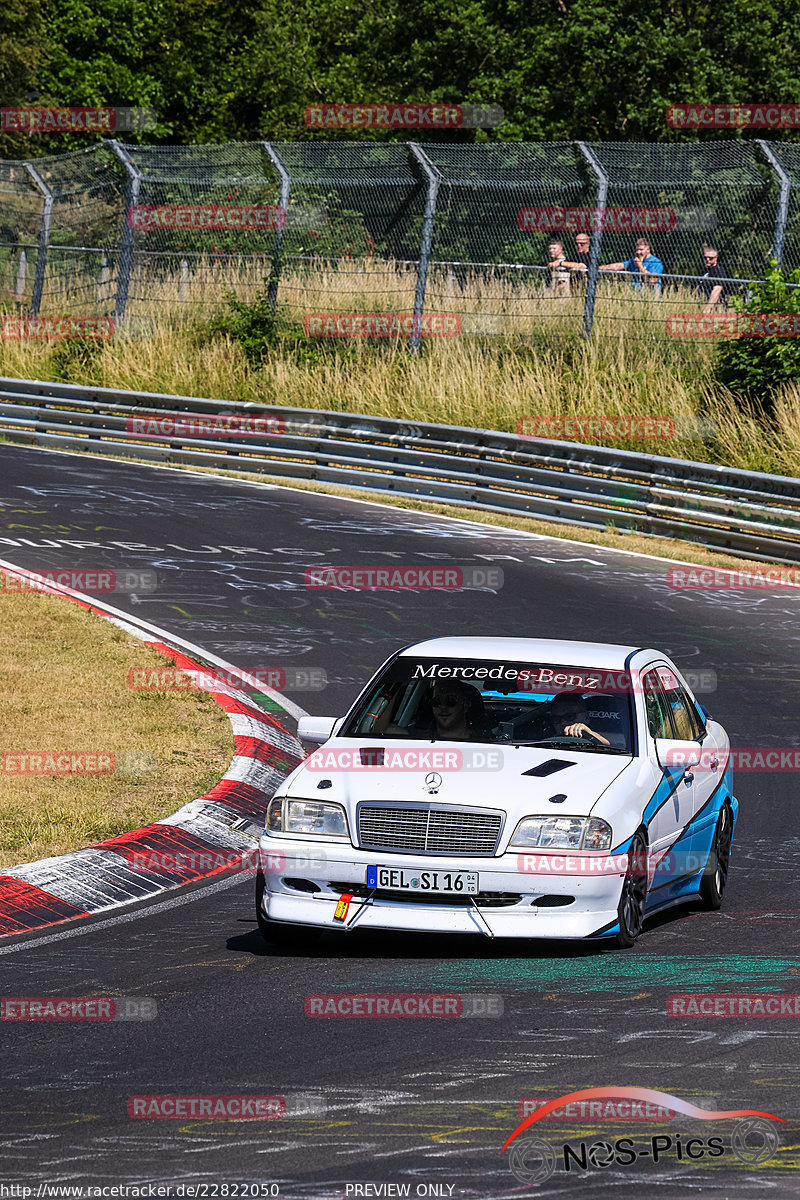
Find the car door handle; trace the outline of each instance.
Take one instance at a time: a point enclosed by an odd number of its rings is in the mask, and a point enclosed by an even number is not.
[[[715,758],[711,761],[710,766],[711,771],[717,771],[719,764],[719,760]]]
[[[694,779],[694,775],[692,771],[687,771],[684,775],[684,781],[687,786],[691,786]]]

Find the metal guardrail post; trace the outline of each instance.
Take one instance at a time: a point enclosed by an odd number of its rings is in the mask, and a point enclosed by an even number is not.
[[[31,316],[38,316],[40,309],[47,262],[53,202],[53,193],[39,173],[31,163],[25,162],[25,168],[43,197],[44,201],[38,241],[36,268],[33,287],[30,311]]]
[[[442,176],[433,165],[417,143],[409,142],[408,147],[427,178],[428,185],[422,231],[413,314],[412,332],[410,340],[410,347],[413,354],[418,354],[421,334],[421,323],[424,307],[438,192]]]
[[[134,231],[128,217],[128,210],[135,207],[138,203],[141,179],[140,173],[117,139],[111,139],[110,144],[125,168],[128,175],[128,184],[126,208],[123,221],[115,310],[115,323],[121,323],[124,319],[127,304],[132,266],[134,241]]]
[[[98,285],[97,301],[99,305],[105,304],[108,299],[107,287],[110,275],[110,271],[108,263],[108,254],[104,251],[101,258],[101,266]]]
[[[775,155],[774,151],[768,142],[762,139],[757,139],[757,143],[778,177],[780,181],[780,194],[776,219],[773,247],[773,256],[781,267],[791,188],[791,182],[789,177]]]
[[[16,278],[14,298],[19,305],[23,303],[26,283],[27,267],[27,255],[25,249],[21,249],[19,258]]]
[[[593,323],[604,218],[609,182],[609,178],[594,153],[586,143],[578,141],[576,145],[598,179],[598,185],[596,201],[596,210],[600,215],[597,230],[592,231],[586,293],[582,326],[582,337],[587,340],[591,338]]]
[[[264,142],[263,145],[278,173],[280,180],[279,205],[282,211],[282,216],[273,241],[273,251],[270,278],[268,286],[267,300],[271,311],[273,324],[276,316],[278,295],[283,263],[283,252],[285,223],[287,218],[291,184],[291,174],[270,142]]]

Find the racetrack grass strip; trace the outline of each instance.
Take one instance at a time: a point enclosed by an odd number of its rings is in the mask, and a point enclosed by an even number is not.
[[[131,667],[162,671],[171,665],[167,658],[104,619],[62,599],[35,592],[14,594],[0,592],[0,693],[3,699],[3,735],[0,750],[0,868],[72,851],[155,821],[209,791],[226,771],[234,750],[230,722],[209,693],[194,690],[132,691],[127,682]],[[113,773],[25,774],[9,773],[7,755],[64,751],[113,754],[117,770]]]

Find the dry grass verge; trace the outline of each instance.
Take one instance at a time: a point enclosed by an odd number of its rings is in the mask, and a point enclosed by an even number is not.
[[[220,310],[226,281],[242,299],[252,298],[260,282],[256,272],[198,280],[181,303],[175,279],[142,276],[131,300],[129,331],[85,351],[74,343],[0,342],[0,375],[296,407],[309,407],[516,432],[519,420],[531,416],[574,420],[664,418],[675,421],[675,436],[668,439],[610,437],[606,445],[772,473],[800,475],[800,387],[789,385],[777,397],[771,418],[711,381],[714,343],[667,337],[664,318],[672,311],[700,311],[697,295],[684,288],[666,286],[660,298],[634,293],[628,284],[602,281],[591,345],[579,340],[581,298],[549,299],[537,283],[512,285],[502,278],[473,276],[452,284],[431,275],[429,308],[456,312],[472,321],[498,320],[502,336],[426,339],[421,355],[412,359],[404,342],[299,338],[303,311],[408,310],[414,279],[399,265],[386,264],[376,292],[370,264],[361,275],[354,264],[337,268],[287,269],[281,281],[279,323],[285,333],[258,367],[248,362],[242,348],[208,322]],[[48,309],[58,311],[58,297],[48,298]]]
[[[186,802],[206,793],[223,776],[233,753],[233,737],[228,719],[209,694],[198,691],[153,692],[133,691],[128,686],[128,671],[136,666],[162,669],[168,664],[163,655],[104,620],[64,600],[39,593],[0,594],[0,693],[3,697],[3,739],[0,775],[0,868],[80,848],[165,817]],[[113,755],[115,773],[19,774],[19,760],[8,756],[65,752]]]

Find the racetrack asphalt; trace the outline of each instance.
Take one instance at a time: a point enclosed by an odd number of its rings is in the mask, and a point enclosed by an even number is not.
[[[118,1022],[2,1022],[0,1181],[9,1184],[207,1184],[206,1196],[243,1195],[243,1185],[275,1183],[282,1197],[313,1198],[404,1194],[364,1184],[410,1186],[409,1195],[468,1197],[639,1195],[793,1196],[797,1193],[799,1018],[668,1018],[665,999],[672,993],[800,993],[797,808],[800,797],[797,772],[741,772],[734,781],[741,808],[728,888],[721,913],[676,908],[649,922],[634,949],[610,954],[593,945],[405,935],[327,934],[315,950],[288,952],[265,946],[255,927],[252,878],[224,879],[106,918],[0,944],[2,996],[148,996],[157,1002],[155,1020]],[[664,560],[290,489],[5,445],[0,445],[0,558],[29,569],[156,569],[156,593],[100,597],[246,669],[323,667],[329,680],[325,690],[287,693],[312,714],[340,714],[386,655],[407,643],[442,634],[489,634],[584,639],[660,647],[685,671],[716,671],[718,689],[699,697],[726,727],[735,747],[783,748],[800,745],[800,591],[675,591],[667,586]],[[708,1109],[758,1108],[785,1118],[776,1155],[760,1166],[742,1162],[730,1147],[731,1122],[550,1120],[532,1129],[556,1151],[556,1170],[539,1186],[520,1184],[499,1149],[519,1122],[518,1102],[604,1085],[656,1088]],[[503,1017],[462,1019],[309,1019],[303,1008],[308,994],[453,992],[503,996]],[[303,573],[320,565],[502,567],[503,588],[454,592],[344,592],[307,589]],[[284,1095],[289,1113],[280,1120],[133,1120],[126,1114],[129,1096],[152,1095]],[[635,1164],[564,1169],[563,1149],[629,1136],[643,1151]],[[677,1158],[677,1133],[683,1138],[722,1135],[727,1150],[719,1158]],[[673,1146],[654,1163],[650,1138],[673,1134]]]

